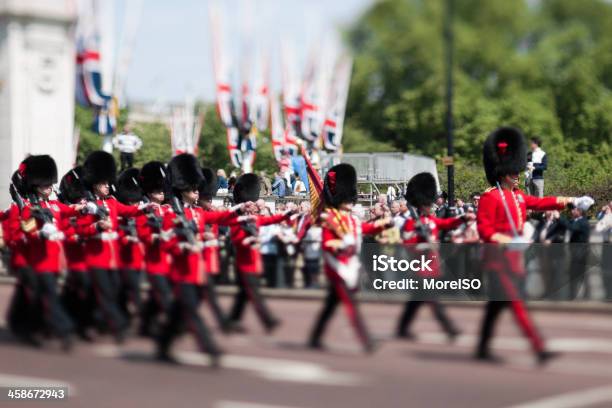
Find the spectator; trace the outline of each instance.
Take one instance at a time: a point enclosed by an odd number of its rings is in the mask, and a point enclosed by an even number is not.
[[[476,192],[475,192],[471,194],[471,196],[472,204],[476,212],[478,211],[478,207],[480,198],[480,194]]]
[[[264,200],[260,198],[260,199],[257,200],[256,203],[258,209],[258,213],[262,215],[272,215],[269,209],[266,205]]]
[[[301,179],[298,173],[295,173],[295,181],[294,185],[293,192],[295,195],[302,196],[306,195],[306,187],[304,183]]]
[[[390,209],[390,216],[392,217],[395,227],[401,230],[407,218],[407,203],[405,199],[401,199],[393,202]]]
[[[272,192],[275,196],[280,197],[284,197],[286,194],[286,183],[285,181],[277,171],[274,176],[274,181],[271,187],[272,188]]]
[[[386,195],[388,200],[387,205],[390,205],[393,200],[396,200],[397,196],[397,192],[396,188],[392,185],[389,185],[387,189]]]
[[[277,287],[279,278],[282,273],[282,266],[278,261],[278,241],[277,237],[281,227],[277,224],[270,224],[272,225],[261,226],[259,232],[259,237],[264,268],[264,275],[267,287]],[[264,208],[260,210],[260,215],[267,216],[272,215],[270,209],[264,205]]]
[[[479,242],[479,236],[477,228],[477,224],[476,219],[469,218],[468,221],[452,232],[452,236],[451,241],[454,243],[475,243]],[[475,208],[469,205],[463,214],[471,214],[475,215]]]
[[[612,200],[606,206],[602,207],[601,211],[597,214],[597,218],[596,231],[602,233],[603,242],[610,243],[610,236],[612,232]]]
[[[610,238],[612,231],[612,201],[605,205],[597,215],[598,221],[595,228],[597,232],[601,232],[604,244],[602,250],[602,277],[604,284],[606,295],[606,299],[612,299],[612,245],[610,245]]]
[[[120,151],[121,171],[133,167],[134,153],[142,147],[142,140],[132,132],[130,127],[127,124],[124,128],[122,133],[116,135],[113,139],[113,147]]]
[[[218,189],[217,193],[223,194],[227,194],[228,192],[228,187],[229,189],[228,182],[226,172],[222,169],[218,169],[217,174],[217,185]]]
[[[532,152],[531,160],[528,164],[528,169],[531,173],[530,178],[531,179],[529,193],[537,197],[544,197],[544,171],[547,170],[547,154],[541,149],[542,144],[540,139],[536,137],[531,139],[531,146]]]
[[[319,282],[320,263],[321,255],[321,248],[322,230],[320,226],[316,225],[312,225],[308,229],[304,238],[301,243],[303,250],[304,263],[303,267],[304,285],[307,288],[319,288]]]
[[[446,218],[448,213],[448,206],[446,201],[447,199],[447,193],[443,191],[438,195],[434,204],[434,210],[436,217],[441,218]]]
[[[270,180],[268,176],[267,175],[266,171],[261,171],[260,173],[261,185],[260,196],[271,196],[272,194],[272,185]]]
[[[590,229],[588,220],[586,216],[586,212],[589,208],[570,205],[572,218],[571,221],[564,218],[560,218],[559,223],[559,228],[563,228],[570,231],[570,237],[569,242],[573,245],[570,245],[570,267],[569,271],[570,283],[570,299],[574,299],[578,292],[580,286],[585,282],[585,291],[584,293],[587,298],[590,296],[590,288],[585,277],[589,251],[588,244],[590,236]]]
[[[232,193],[237,180],[238,179],[234,176],[231,176],[228,181],[228,194],[230,194]]]
[[[466,214],[465,204],[463,200],[461,198],[457,198],[456,203],[456,211],[455,215],[457,216],[461,216],[465,214]]]

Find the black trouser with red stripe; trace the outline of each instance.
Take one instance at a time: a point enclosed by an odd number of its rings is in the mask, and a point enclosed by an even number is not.
[[[40,315],[37,300],[37,286],[38,284],[35,272],[30,267],[22,267],[15,271],[17,279],[17,283],[14,288],[13,296],[11,300],[7,315],[8,326],[13,333],[18,336],[30,336],[40,328]]]
[[[334,313],[338,303],[342,302],[350,322],[363,346],[366,351],[372,351],[374,344],[370,336],[366,326],[357,306],[352,292],[341,279],[337,279],[330,282],[327,295],[324,306],[311,333],[309,343],[310,347],[319,347],[327,325]]]
[[[407,335],[410,331],[410,327],[419,309],[425,304],[429,304],[433,312],[436,319],[448,335],[452,336],[456,335],[458,331],[446,313],[442,304],[437,301],[421,301],[414,300],[406,302],[404,310],[400,318],[397,329],[397,335],[402,336]]]
[[[171,307],[170,318],[159,337],[158,346],[159,353],[163,355],[167,355],[172,342],[182,331],[184,327],[194,335],[200,350],[214,356],[219,356],[221,352],[205,324],[203,317],[198,313],[198,309],[200,302],[199,289],[197,285],[186,283],[178,283],[175,288],[175,298]]]
[[[141,274],[139,270],[131,269],[122,269],[120,273],[120,283],[118,296],[119,304],[124,315],[131,321],[132,314],[129,309],[129,304],[131,303],[135,309],[134,314],[139,315],[141,314],[142,308],[140,285]]]
[[[77,332],[84,334],[86,329],[93,324],[93,318],[92,314],[95,303],[95,299],[93,291],[91,279],[89,275],[86,271],[69,271],[64,287],[62,298],[62,304],[69,315],[75,323]]]
[[[272,314],[268,308],[263,297],[259,291],[259,276],[249,273],[238,271],[237,282],[239,286],[239,290],[235,297],[234,303],[229,316],[230,320],[236,322],[241,320],[247,301],[251,301],[260,320],[267,330],[272,329],[278,321]]]
[[[209,275],[207,281],[203,287],[203,295],[210,307],[216,320],[218,325],[223,331],[227,331],[230,325],[230,321],[223,311],[219,303],[216,289],[216,285],[214,281],[214,276]]]
[[[158,274],[148,274],[148,279],[150,284],[149,295],[148,299],[144,305],[141,317],[141,327],[140,331],[141,335],[149,335],[155,332],[154,327],[159,328],[158,317],[164,315],[166,321],[168,321],[172,304],[172,290],[169,282],[166,276]]]
[[[485,355],[489,353],[490,343],[494,335],[495,324],[501,312],[506,308],[511,308],[514,318],[521,329],[530,342],[532,348],[535,353],[539,353],[544,351],[544,343],[530,318],[524,303],[522,300],[512,300],[510,301],[488,301],[485,308],[485,315],[481,326],[480,339],[478,345],[477,353]]]
[[[62,306],[60,302],[57,290],[57,277],[55,273],[47,272],[37,273],[37,295],[42,311],[43,320],[47,328],[54,334],[61,338],[68,336],[74,329],[74,324]]]
[[[90,271],[96,302],[104,322],[109,330],[117,336],[121,335],[123,331],[127,329],[128,323],[125,317],[122,313],[118,305],[116,283],[115,281],[116,271],[108,269],[92,268]]]

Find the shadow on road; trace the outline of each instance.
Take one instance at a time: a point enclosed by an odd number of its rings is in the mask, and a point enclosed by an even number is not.
[[[406,353],[418,359],[424,360],[445,362],[465,364],[466,363],[476,363],[472,354],[463,352],[454,352],[432,351],[433,352],[425,351],[414,351]]]

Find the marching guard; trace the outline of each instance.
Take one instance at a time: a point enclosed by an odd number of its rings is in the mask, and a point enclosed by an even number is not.
[[[550,210],[560,210],[569,204],[580,205],[593,204],[592,198],[585,196],[579,198],[559,197],[546,197],[540,198],[528,195],[519,189],[519,174],[525,170],[527,153],[523,134],[517,129],[509,127],[501,127],[488,136],[483,147],[483,162],[487,180],[492,186],[481,195],[477,216],[478,231],[484,243],[497,245],[486,245],[484,256],[484,267],[492,281],[501,288],[503,300],[491,299],[486,303],[476,355],[477,360],[496,361],[490,350],[490,342],[492,338],[496,321],[502,311],[510,307],[516,321],[529,341],[539,364],[545,363],[557,354],[546,350],[543,340],[532,321],[525,304],[518,294],[512,280],[525,274],[520,246],[526,243],[520,239],[527,217],[527,210],[543,211]],[[505,248],[498,245],[506,244]]]
[[[64,249],[66,257],[67,273],[62,295],[62,304],[74,322],[77,335],[83,340],[88,341],[93,340],[87,330],[93,325],[93,310],[95,306],[94,294],[86,263],[84,242],[77,233],[79,214],[64,219]],[[83,172],[82,166],[77,166],[66,173],[61,179],[59,189],[59,200],[67,205],[80,204],[85,198],[85,190],[82,182]]]
[[[119,217],[119,268],[120,278],[119,283],[119,305],[124,315],[130,321],[133,315],[140,316],[142,312],[141,287],[141,274],[144,267],[144,249],[139,236],[137,221],[142,220],[145,215],[143,214],[138,217]],[[119,202],[130,207],[139,207],[143,198],[143,192],[137,180],[140,172],[138,168],[129,168],[120,173],[115,188],[116,197]],[[129,310],[132,305],[133,311]]]
[[[172,159],[168,166],[168,176],[172,194],[172,211],[165,214],[163,222],[164,231],[173,231],[172,236],[167,243],[168,249],[173,258],[171,269],[171,278],[174,284],[174,299],[169,320],[158,339],[158,359],[165,361],[172,361],[170,354],[171,343],[180,333],[185,325],[193,334],[201,351],[210,355],[212,365],[216,367],[222,353],[198,311],[201,298],[201,287],[206,281],[205,265],[202,257],[203,247],[201,236],[205,229],[206,223],[226,223],[238,221],[237,212],[241,207],[235,207],[231,210],[220,212],[206,212],[197,206],[199,196],[198,189],[204,178],[196,157],[190,154],[180,154]]]
[[[230,318],[235,328],[240,331],[239,324],[243,314],[247,301],[251,302],[265,330],[270,333],[280,324],[280,320],[273,315],[267,306],[264,299],[259,290],[259,282],[263,269],[258,239],[259,227],[278,223],[290,218],[294,212],[290,211],[270,216],[257,215],[257,209],[255,202],[259,199],[260,189],[260,180],[258,176],[252,173],[246,173],[239,177],[234,187],[233,194],[234,204],[246,203],[245,209],[247,214],[253,217],[255,221],[232,225],[230,230],[231,240],[234,245],[236,254],[235,261],[236,278],[239,290],[235,297],[230,314]]]
[[[168,234],[164,233],[162,227],[164,216],[172,210],[165,200],[166,168],[164,164],[158,161],[150,161],[143,166],[138,177],[138,181],[144,193],[144,198],[154,204],[147,213],[142,215],[138,223],[138,234],[144,246],[145,264],[147,279],[150,285],[148,297],[143,306],[139,331],[141,336],[150,336],[159,332],[162,322],[168,321],[172,299],[172,290],[169,279],[171,257],[165,244],[169,238]]]
[[[417,244],[437,244],[439,231],[450,230],[456,228],[473,216],[466,215],[452,218],[439,218],[431,214],[431,208],[436,198],[436,181],[432,174],[424,172],[416,175],[408,182],[405,197],[409,205],[408,209],[410,215],[404,223],[402,229],[402,238],[404,245],[409,246],[408,251],[419,254],[425,252],[432,259],[431,271],[417,272],[421,278],[439,278],[441,274],[438,253],[437,249],[429,247],[423,251],[418,249]],[[424,300],[411,300],[407,302],[398,324],[396,335],[400,338],[413,339],[414,335],[410,331],[410,327],[420,307],[426,303],[430,305],[435,317],[451,340],[455,339],[459,332],[445,311],[441,303],[433,299]]]
[[[24,180],[26,192],[29,199],[22,211],[22,222],[21,226],[27,238],[27,261],[36,274],[37,298],[45,328],[61,339],[63,348],[67,351],[72,345],[71,337],[74,327],[73,323],[61,304],[57,289],[57,278],[60,272],[64,269],[66,261],[62,242],[64,238],[63,227],[63,219],[77,215],[82,208],[82,204],[67,206],[56,200],[49,199],[53,191],[52,185],[57,182],[57,168],[54,160],[49,155],[34,155],[26,158],[22,163],[19,171]]]
[[[206,223],[203,235],[203,256],[205,271],[208,275],[206,281],[203,286],[204,296],[211,309],[219,327],[225,333],[229,333],[232,329],[232,323],[223,311],[219,303],[216,288],[215,278],[220,274],[219,224]],[[212,212],[217,210],[213,207],[212,199],[216,194],[217,186],[217,177],[215,172],[209,168],[206,167],[202,168],[204,179],[199,186],[199,206],[206,212]]]
[[[27,245],[26,237],[21,227],[21,213],[27,201],[26,192],[23,178],[18,170],[14,172],[11,181],[10,193],[12,200],[10,207],[5,211],[2,222],[5,244],[10,251],[9,269],[17,280],[7,314],[7,323],[12,333],[18,338],[28,344],[36,346],[40,345],[35,335],[40,325],[39,320],[40,315],[37,307],[36,294],[36,275],[27,261]]]
[[[329,281],[328,293],[322,310],[311,333],[308,345],[312,348],[319,349],[323,347],[322,338],[327,325],[339,302],[343,303],[349,319],[354,328],[359,339],[366,352],[374,352],[374,342],[369,333],[355,301],[354,294],[357,290],[360,264],[359,257],[362,235],[374,235],[391,226],[393,222],[384,219],[369,223],[363,223],[355,216],[351,214],[352,207],[357,200],[357,178],[355,169],[349,164],[342,163],[331,168],[325,176],[323,191],[326,208],[322,215],[322,247],[325,273]]]
[[[119,217],[136,217],[143,214],[144,206],[131,206],[123,205],[110,194],[111,186],[116,178],[116,164],[112,155],[103,151],[94,151],[88,155],[83,165],[83,179],[87,198],[86,213],[79,218],[76,233],[85,240],[85,257],[94,290],[97,306],[106,327],[114,335],[117,342],[122,342],[127,334],[128,322],[118,306],[118,289],[116,279],[119,266],[119,250],[118,241]]]

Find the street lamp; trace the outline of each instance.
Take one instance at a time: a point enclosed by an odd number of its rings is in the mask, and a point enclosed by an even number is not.
[[[444,32],[446,56],[446,113],[445,124],[447,140],[447,159],[445,164],[447,167],[448,191],[448,203],[449,207],[453,207],[455,202],[454,185],[454,147],[452,103],[453,97],[453,78],[452,74],[453,68],[453,31],[452,26],[454,10],[454,0],[446,0],[446,16],[444,24]]]

